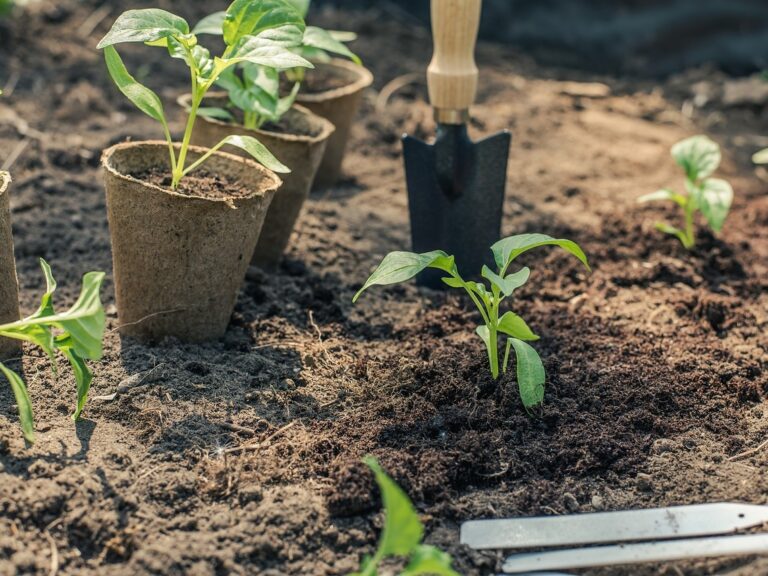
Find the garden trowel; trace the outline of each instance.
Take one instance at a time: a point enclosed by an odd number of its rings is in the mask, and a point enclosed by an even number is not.
[[[434,42],[434,55],[427,71],[430,102],[434,109],[437,126],[435,143],[429,144],[407,135],[403,139],[405,165],[413,246],[415,252],[424,252],[441,249],[455,256],[460,271],[467,276],[477,275],[491,257],[490,246],[499,239],[511,135],[507,130],[475,143],[469,138],[467,126],[477,90],[478,72],[474,56],[481,12],[481,0],[431,0],[431,13]],[[443,287],[439,275],[421,274],[420,283],[434,287]]]

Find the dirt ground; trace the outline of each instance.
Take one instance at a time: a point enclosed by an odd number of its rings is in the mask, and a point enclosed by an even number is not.
[[[528,258],[534,274],[514,306],[543,338],[537,345],[549,373],[545,405],[536,417],[525,415],[512,376],[493,383],[473,329],[478,317],[454,295],[418,289],[412,284],[370,291],[353,307],[351,297],[386,251],[408,248],[407,205],[398,136],[404,132],[427,137],[434,129],[422,82],[410,83],[385,100],[382,90],[395,77],[422,71],[432,52],[427,32],[383,6],[365,13],[322,12],[315,22],[360,33],[356,48],[377,77],[352,134],[346,178],[337,188],[313,195],[299,223],[289,254],[278,274],[251,269],[225,339],[204,346],[166,342],[152,348],[118,335],[111,281],[105,287],[109,334],[83,422],[71,423],[74,381],[67,371],[53,381],[46,358],[28,348],[21,364],[35,405],[39,441],[25,449],[10,389],[0,384],[0,574],[102,575],[347,574],[374,548],[381,525],[378,496],[360,457],[373,453],[413,498],[427,525],[428,541],[449,550],[463,575],[490,574],[499,569],[504,553],[476,553],[458,544],[458,527],[464,519],[619,509],[716,501],[768,502],[767,450],[743,455],[766,440],[768,379],[768,171],[751,167],[750,154],[768,143],[768,116],[763,102],[723,103],[730,80],[710,70],[692,70],[659,84],[624,78],[599,78],[538,67],[500,45],[481,44],[477,53],[483,76],[472,129],[477,136],[509,127],[513,132],[504,233],[542,232],[579,241],[595,270],[588,276],[574,259],[545,249]],[[178,11],[193,21],[222,2],[205,3],[64,1],[37,4],[17,21],[0,24],[0,142],[0,161],[13,159],[12,205],[23,311],[34,311],[44,283],[36,259],[47,258],[60,284],[60,306],[73,303],[83,272],[112,269],[104,196],[98,167],[101,150],[116,141],[159,138],[158,126],[138,112],[111,86],[95,44],[122,7],[157,5]],[[701,232],[697,249],[690,254],[652,228],[655,218],[677,218],[669,207],[636,205],[636,198],[661,186],[683,184],[668,152],[674,141],[707,132],[725,148],[724,175],[737,191],[734,209],[720,238]],[[124,50],[129,68],[161,92],[180,131],[180,113],[171,104],[184,89],[185,68],[143,46]],[[767,562],[746,558],[582,572],[595,575],[768,574]]]

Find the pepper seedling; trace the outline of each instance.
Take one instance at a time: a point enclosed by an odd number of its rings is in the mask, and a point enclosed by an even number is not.
[[[306,58],[318,62],[326,62],[330,60],[330,54],[334,54],[348,58],[358,65],[362,64],[360,58],[349,49],[345,44],[356,40],[357,36],[354,32],[340,31],[328,31],[315,26],[308,26],[301,46],[296,51]],[[306,18],[311,5],[311,0],[287,0]],[[285,73],[290,80],[296,82],[303,82],[306,69],[296,68]]]
[[[667,188],[640,197],[637,201],[642,203],[663,200],[671,200],[683,210],[684,228],[680,229],[663,222],[656,223],[656,228],[660,231],[677,237],[686,249],[692,249],[695,245],[695,215],[699,210],[713,231],[720,232],[728,215],[733,199],[733,189],[727,180],[709,177],[719,168],[722,157],[719,145],[706,136],[700,135],[682,140],[672,147],[671,154],[675,161],[685,171],[685,183],[686,195]]]
[[[49,265],[42,258],[40,262],[46,281],[46,291],[36,312],[27,318],[0,326],[0,336],[32,343],[40,347],[50,358],[54,375],[57,373],[56,352],[61,352],[71,365],[76,380],[77,400],[72,419],[77,422],[85,406],[93,376],[85,360],[99,360],[102,355],[102,343],[105,327],[105,315],[100,298],[100,290],[105,274],[101,272],[89,272],[83,278],[83,285],[79,298],[67,312],[56,313],[53,303],[53,295],[57,286]],[[30,444],[35,442],[33,412],[27,388],[21,376],[0,362],[0,371],[10,383],[17,403],[23,435]]]
[[[302,16],[287,0],[235,0],[221,17],[214,21],[207,17],[192,31],[184,19],[161,9],[130,10],[119,16],[109,33],[98,43],[98,48],[103,49],[109,73],[121,92],[144,113],[161,123],[168,144],[172,174],[171,188],[176,190],[182,178],[203,164],[207,159],[224,145],[229,145],[242,149],[266,167],[276,172],[290,172],[256,138],[231,134],[194,162],[187,166],[187,154],[196,119],[205,96],[221,75],[234,66],[246,62],[276,69],[312,67],[311,63],[290,49],[300,46],[305,28]],[[130,75],[114,45],[130,42],[142,42],[149,46],[166,48],[171,57],[183,60],[190,69],[192,99],[183,139],[177,155],[160,98]],[[222,35],[226,46],[221,56],[212,57],[210,51],[199,44],[197,36],[204,33],[216,33]]]
[[[450,287],[462,289],[468,294],[480,313],[484,324],[477,327],[476,333],[482,340],[487,350],[491,373],[494,379],[507,371],[511,349],[516,350],[516,372],[520,395],[526,410],[540,405],[544,396],[545,370],[538,353],[527,342],[540,339],[515,312],[508,311],[500,315],[502,302],[528,281],[531,270],[526,266],[514,272],[509,272],[510,267],[518,256],[534,248],[551,245],[560,247],[577,258],[590,270],[587,258],[581,248],[573,241],[553,238],[543,234],[524,234],[504,238],[490,247],[498,270],[494,271],[484,265],[481,274],[484,281],[468,281],[463,279],[457,269],[454,257],[442,251],[436,251],[420,254],[405,252],[393,252],[387,255],[353,298],[354,303],[370,286],[395,284],[409,280],[429,267],[448,274],[441,280]],[[499,360],[499,337],[506,337],[505,352],[501,366]]]
[[[229,94],[229,107],[239,109],[243,116],[243,126],[250,130],[260,129],[266,123],[277,123],[294,103],[304,77],[305,66],[283,70],[287,79],[294,83],[291,92],[281,97],[280,69],[243,61],[238,66],[224,70],[215,83]],[[360,58],[348,49],[344,42],[354,40],[356,36],[350,33],[330,32],[315,26],[306,26],[300,44],[292,48],[292,51],[307,60],[322,62],[330,59],[329,53],[341,55],[349,58],[357,64],[361,64]],[[221,34],[222,25],[226,17],[226,12],[217,12],[203,19],[194,30],[195,33]],[[234,122],[236,117],[227,109],[219,107],[206,107],[200,114],[216,119]],[[308,0],[286,0],[304,19],[310,4]]]
[[[381,497],[385,512],[385,522],[375,554],[371,557],[366,557],[362,563],[360,571],[349,576],[377,576],[377,570],[384,559],[391,558],[408,558],[408,563],[399,576],[435,575],[440,576],[461,576],[451,567],[452,559],[448,554],[433,546],[422,544],[424,528],[413,504],[405,493],[383,470],[374,458],[366,457],[363,461],[373,472],[381,493]]]

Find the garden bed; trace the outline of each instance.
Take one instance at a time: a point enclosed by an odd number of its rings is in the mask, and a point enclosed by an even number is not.
[[[227,335],[220,343],[193,345],[170,342],[148,348],[117,333],[105,199],[98,170],[100,150],[114,143],[156,135],[157,126],[132,108],[111,85],[96,44],[111,18],[92,26],[96,1],[34,5],[9,44],[0,42],[0,79],[11,96],[0,101],[0,161],[16,155],[11,201],[23,312],[33,312],[44,285],[36,259],[46,257],[58,276],[62,302],[73,303],[83,272],[107,270],[108,338],[83,421],[74,428],[63,400],[75,385],[69,373],[51,382],[46,358],[30,349],[22,365],[37,411],[38,443],[25,450],[10,389],[0,385],[0,574],[49,573],[55,556],[59,574],[348,574],[374,549],[381,520],[373,478],[359,459],[372,453],[407,491],[425,519],[429,541],[449,551],[463,574],[488,574],[499,568],[502,554],[472,552],[458,544],[458,528],[463,519],[602,510],[715,501],[766,502],[768,451],[738,456],[765,441],[768,345],[768,175],[748,162],[768,124],[757,108],[683,105],[699,81],[726,82],[716,74],[693,70],[658,87],[631,79],[592,78],[540,68],[498,45],[480,45],[481,89],[472,130],[482,135],[510,127],[514,134],[503,232],[541,232],[578,241],[595,271],[589,276],[575,259],[553,252],[534,268],[533,281],[518,293],[517,308],[538,334],[548,377],[545,405],[533,418],[525,414],[511,374],[497,384],[489,377],[483,344],[472,333],[476,314],[453,295],[418,289],[412,284],[369,292],[353,307],[350,299],[385,252],[408,247],[407,204],[398,136],[405,131],[426,138],[434,129],[423,84],[410,84],[386,101],[377,92],[394,77],[422,71],[429,57],[428,31],[396,19],[397,13],[323,11],[318,20],[362,33],[355,48],[378,79],[352,132],[346,179],[335,188],[311,196],[285,263],[274,275],[251,268]],[[673,142],[706,131],[725,149],[724,174],[737,192],[733,211],[720,238],[702,232],[693,254],[653,229],[654,220],[672,209],[636,205],[636,197],[681,180],[668,151]],[[596,571],[589,574],[754,574],[768,571],[765,561],[743,559]],[[126,62],[163,74],[172,89],[160,95],[171,104],[184,89],[185,69],[176,62],[149,61],[140,49],[125,51]],[[167,1],[192,22],[204,14],[185,3]],[[110,2],[112,19],[123,9],[150,2]],[[579,82],[606,82],[607,93]]]

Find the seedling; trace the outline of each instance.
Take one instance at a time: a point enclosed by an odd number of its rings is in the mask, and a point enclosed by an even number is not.
[[[121,92],[143,112],[161,123],[168,144],[172,174],[171,189],[176,189],[182,178],[203,164],[207,159],[224,145],[229,145],[242,149],[266,167],[276,172],[290,172],[256,139],[249,136],[231,135],[224,139],[193,163],[187,165],[187,154],[196,119],[206,94],[221,76],[234,66],[246,62],[276,69],[312,67],[312,63],[290,50],[301,45],[305,25],[300,13],[285,0],[235,0],[217,21],[205,18],[192,32],[184,19],[160,9],[130,10],[119,16],[109,33],[100,41],[98,47],[104,50],[109,73]],[[183,60],[190,69],[192,99],[183,139],[177,155],[165,116],[162,103],[157,95],[130,75],[114,46],[126,42],[142,42],[149,46],[166,48],[171,57]],[[210,51],[199,44],[197,35],[206,33],[222,34],[226,48],[221,56],[212,57]]]
[[[229,107],[239,109],[243,116],[243,126],[251,130],[258,129],[268,122],[277,123],[294,103],[304,77],[305,66],[284,70],[287,79],[295,84],[288,95],[280,97],[280,69],[248,62],[243,62],[237,66],[225,70],[216,81],[216,85],[227,91],[229,98]],[[304,30],[301,42],[291,49],[306,60],[325,61],[330,59],[329,52],[345,56],[360,64],[360,59],[345,46],[341,39],[345,41],[354,40],[356,35],[347,33],[329,32],[314,26],[309,26]],[[195,29],[196,33],[221,34],[223,23],[226,17],[226,12],[219,12],[206,17]],[[209,107],[202,110],[201,114],[214,118],[231,122],[235,122],[235,117],[229,110],[219,107]],[[309,0],[285,0],[304,18],[309,8]]]
[[[77,404],[71,419],[78,421],[85,406],[93,376],[85,360],[99,360],[102,355],[102,343],[105,326],[105,316],[100,297],[100,290],[105,274],[101,272],[90,272],[84,276],[81,294],[75,304],[66,312],[56,313],[52,299],[57,286],[49,265],[42,258],[40,261],[47,287],[38,310],[27,318],[8,324],[0,325],[0,336],[33,343],[43,349],[51,361],[53,373],[57,374],[56,351],[61,352],[71,365],[76,380],[77,392]],[[35,442],[33,412],[26,385],[17,373],[0,362],[0,370],[9,382],[17,402],[23,435],[30,444]]]
[[[354,303],[365,290],[375,285],[387,285],[408,281],[427,268],[435,269],[448,274],[442,280],[448,287],[463,289],[470,297],[479,311],[484,323],[475,330],[487,349],[491,373],[494,379],[507,371],[511,349],[515,349],[518,387],[523,404],[528,409],[538,406],[544,399],[545,370],[538,354],[527,342],[539,339],[520,316],[510,311],[500,315],[501,303],[529,280],[530,269],[525,267],[510,273],[510,267],[517,257],[534,248],[549,245],[558,246],[576,257],[589,269],[588,260],[580,247],[570,240],[558,239],[542,234],[524,234],[505,238],[494,244],[491,248],[497,268],[495,272],[485,265],[482,269],[482,278],[489,283],[464,280],[458,272],[454,257],[442,251],[436,251],[420,254],[405,252],[393,252],[388,254],[354,297]],[[501,367],[499,361],[499,337],[506,337],[505,351]]]
[[[380,490],[385,512],[385,523],[375,555],[364,559],[360,571],[350,576],[377,576],[377,570],[384,559],[396,557],[409,559],[408,564],[399,576],[435,575],[440,576],[460,576],[451,566],[451,556],[435,547],[422,544],[424,529],[413,504],[405,493],[382,469],[374,458],[368,456],[363,460],[373,472]]]
[[[714,232],[721,231],[733,201],[733,189],[728,181],[710,177],[720,165],[722,156],[719,145],[707,137],[700,135],[683,140],[672,147],[671,154],[677,164],[682,167],[685,173],[685,183],[686,195],[667,188],[639,197],[638,202],[646,202],[662,200],[670,200],[682,208],[684,219],[684,228],[680,229],[663,222],[656,223],[656,228],[662,232],[676,236],[687,250],[695,246],[695,214],[699,210]]]
[[[301,55],[308,59],[318,62],[326,62],[330,60],[329,53],[338,55],[348,58],[357,64],[361,64],[361,59],[344,44],[353,41],[358,37],[355,33],[343,31],[327,31],[315,26],[307,26],[302,45],[298,50]],[[311,0],[288,0],[305,18],[311,6]],[[287,77],[291,80],[297,82],[303,82],[306,69],[296,68],[287,72]]]

